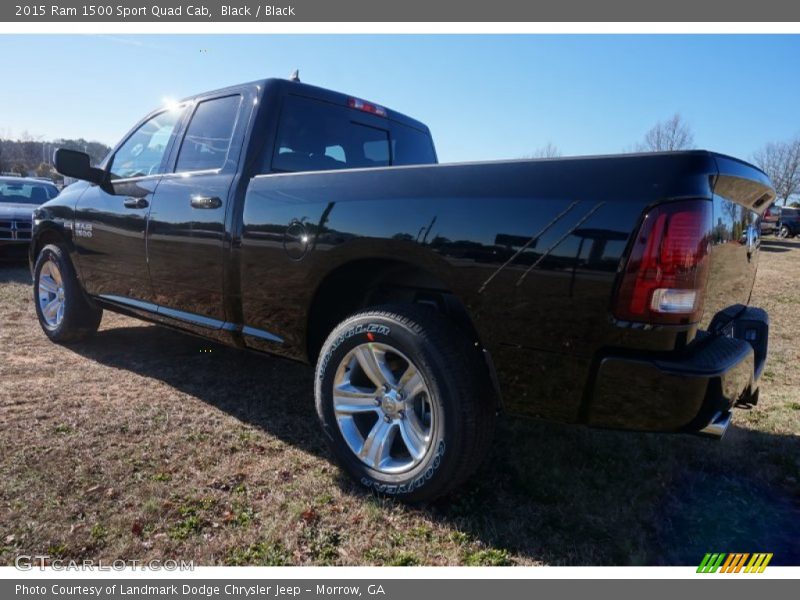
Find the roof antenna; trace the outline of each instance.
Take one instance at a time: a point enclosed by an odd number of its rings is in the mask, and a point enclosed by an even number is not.
[[[295,69],[291,74],[289,80],[295,82],[300,82],[299,71],[299,69]]]

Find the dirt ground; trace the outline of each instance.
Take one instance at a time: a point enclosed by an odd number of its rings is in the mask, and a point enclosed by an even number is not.
[[[71,559],[182,559],[196,564],[499,565],[525,564],[590,565],[698,564],[705,552],[774,552],[773,564],[800,564],[800,345],[796,336],[800,312],[800,241],[765,239],[753,302],[767,309],[771,317],[770,355],[757,408],[738,411],[723,443],[695,437],[615,432],[502,418],[490,460],[464,489],[437,504],[412,508],[371,496],[351,484],[331,461],[318,432],[313,405],[311,368],[234,350],[106,312],[98,337],[83,344],[62,348],[47,341],[36,322],[25,264],[0,263],[0,564],[12,564],[18,554],[42,554]]]

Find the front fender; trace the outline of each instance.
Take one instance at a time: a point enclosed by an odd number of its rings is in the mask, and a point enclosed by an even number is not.
[[[40,248],[47,243],[56,242],[63,244],[67,250],[74,266],[78,272],[79,265],[77,259],[74,241],[74,215],[77,202],[90,184],[83,182],[78,182],[67,187],[55,198],[35,209],[33,215],[33,227],[29,252],[29,264],[32,272]]]

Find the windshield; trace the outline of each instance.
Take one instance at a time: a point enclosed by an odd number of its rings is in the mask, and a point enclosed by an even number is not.
[[[41,183],[21,181],[0,180],[0,203],[18,203],[36,205],[42,204],[57,195],[58,191],[56,187],[45,183]]]

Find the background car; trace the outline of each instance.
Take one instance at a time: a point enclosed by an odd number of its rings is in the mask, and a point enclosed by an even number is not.
[[[34,209],[49,200],[57,196],[59,192],[58,188],[50,182],[32,178],[14,177],[0,177],[0,255],[14,254],[16,249],[23,257],[31,238],[32,222],[32,214]]]
[[[777,223],[780,217],[781,208],[774,204],[768,208],[763,215],[760,221],[760,235],[773,234],[777,232]]]
[[[783,208],[776,226],[776,236],[783,238],[794,237],[800,234],[800,208]]]

